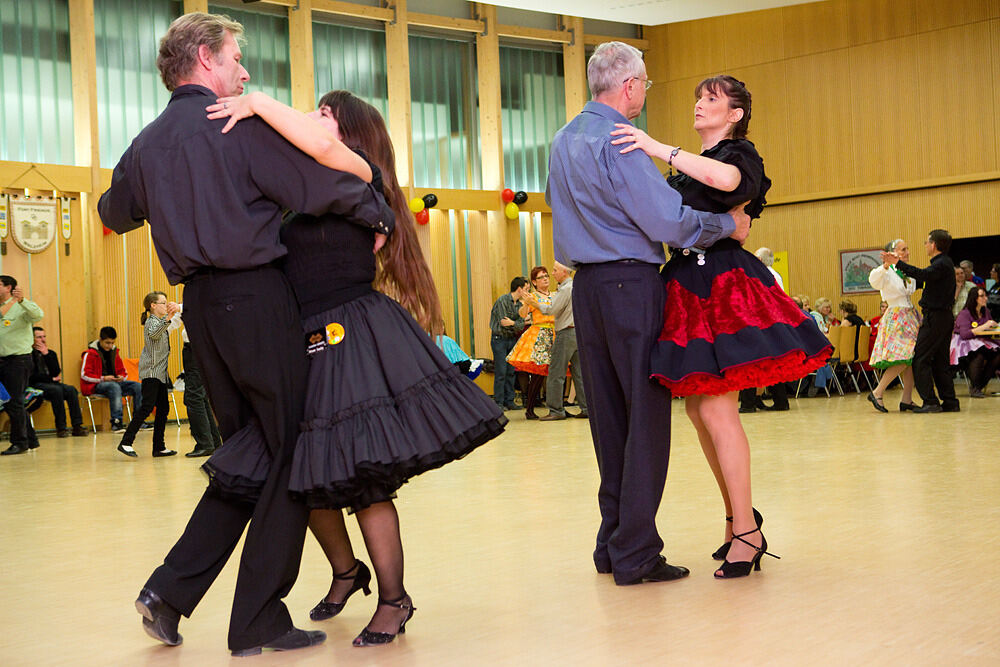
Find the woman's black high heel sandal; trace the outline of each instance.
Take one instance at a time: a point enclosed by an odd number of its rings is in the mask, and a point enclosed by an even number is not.
[[[379,606],[387,606],[407,610],[406,618],[401,622],[397,633],[385,633],[369,631],[366,626],[353,641],[353,646],[358,647],[363,647],[387,644],[393,641],[397,634],[404,634],[406,624],[414,614],[416,608],[412,606],[412,601],[406,593],[402,597],[393,601],[389,601],[379,598],[378,603]]]
[[[341,602],[328,602],[324,597],[310,612],[310,618],[314,621],[326,620],[335,616],[343,610],[348,599],[358,590],[362,590],[366,596],[371,594],[370,585],[371,573],[368,567],[362,562],[356,559],[355,566],[342,573],[334,573],[333,578],[340,581],[353,580],[353,585]]]
[[[732,542],[726,542],[721,546],[712,555],[712,559],[720,561],[724,561],[729,551]],[[762,515],[753,507],[753,513],[758,529],[762,527],[763,519]],[[726,521],[732,523],[734,517],[726,516]]]
[[[727,559],[716,573],[715,571],[715,577],[721,579],[745,577],[749,575],[752,569],[757,571],[761,570],[760,561],[763,555],[768,555],[780,560],[780,557],[767,551],[767,542],[761,532],[761,544],[760,548],[743,538],[756,532],[760,532],[760,528],[754,528],[756,529],[737,535],[732,536],[734,540],[738,540],[754,548],[756,552],[754,556],[750,561],[730,562]]]

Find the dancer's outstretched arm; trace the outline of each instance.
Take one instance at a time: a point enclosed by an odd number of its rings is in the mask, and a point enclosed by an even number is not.
[[[288,141],[326,167],[353,174],[367,182],[372,182],[372,171],[367,162],[342,142],[327,129],[307,115],[276,100],[261,92],[257,91],[243,96],[218,98],[216,103],[205,108],[209,119],[230,118],[221,132],[226,133],[240,120],[257,114]]]
[[[611,144],[618,145],[633,142],[621,150],[623,154],[639,148],[648,155],[668,162],[671,166],[704,184],[721,191],[732,192],[740,185],[742,178],[741,172],[736,166],[682,150],[677,147],[667,145],[655,140],[642,130],[630,124],[616,123],[617,129],[611,132],[611,136],[618,136]]]

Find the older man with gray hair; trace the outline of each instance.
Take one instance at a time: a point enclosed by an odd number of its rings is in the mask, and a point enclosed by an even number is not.
[[[783,278],[773,267],[774,262],[775,260],[773,251],[766,247],[761,247],[755,252],[755,256],[766,266],[779,286],[784,290]]]
[[[121,234],[138,228],[147,220],[159,260],[171,284],[185,283],[185,322],[226,445],[219,450],[252,468],[255,462],[246,445],[248,433],[262,431],[272,463],[262,489],[226,485],[222,475],[213,474],[181,537],[147,581],[135,603],[147,633],[170,646],[180,645],[179,616],[190,616],[246,531],[230,619],[229,646],[235,656],[256,655],[264,649],[291,650],[318,644],[326,638],[322,631],[296,629],[282,600],[292,588],[298,572],[309,510],[287,492],[292,455],[302,417],[308,364],[303,344],[299,307],[287,279],[275,264],[287,253],[278,236],[285,209],[314,215],[336,213],[353,223],[390,233],[394,219],[380,192],[357,177],[327,169],[291,145],[259,118],[248,118],[224,135],[225,120],[209,120],[205,108],[220,97],[241,95],[250,75],[241,63],[242,26],[226,17],[194,12],[177,18],[161,40],[157,63],[164,85],[173,93],[165,110],[136,137],[114,170],[111,186],[97,205],[104,225]]]
[[[740,206],[725,214],[703,213],[682,205],[680,195],[668,185],[650,158],[639,150],[625,153],[611,143],[610,132],[640,115],[650,84],[640,51],[622,42],[599,44],[589,61],[587,72],[592,99],[579,114],[556,134],[551,148],[546,199],[552,208],[555,260],[578,269],[572,303],[585,386],[588,390],[590,424],[601,477],[598,498],[601,517],[593,558],[598,572],[613,573],[617,585],[673,580],[686,576],[689,570],[666,563],[655,521],[666,477],[670,436],[670,392],[649,379],[649,354],[662,329],[666,293],[657,269],[665,260],[662,243],[678,248],[703,247],[730,236],[743,242],[749,231],[749,219]]]

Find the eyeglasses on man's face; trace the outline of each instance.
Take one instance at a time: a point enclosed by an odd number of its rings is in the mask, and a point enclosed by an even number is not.
[[[643,82],[645,90],[649,90],[654,82],[647,78],[641,78],[636,76],[632,76],[625,79],[622,83],[625,84],[634,79]]]

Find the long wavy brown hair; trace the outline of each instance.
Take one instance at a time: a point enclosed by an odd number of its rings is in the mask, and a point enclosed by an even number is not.
[[[396,300],[413,315],[422,328],[432,335],[442,334],[444,326],[439,297],[429,268],[421,251],[416,233],[414,217],[396,178],[394,150],[383,118],[376,108],[347,91],[337,90],[326,93],[319,101],[320,108],[327,106],[338,123],[343,142],[349,147],[363,151],[382,173],[384,197],[395,214],[396,228],[376,257],[376,273],[374,287]]]

